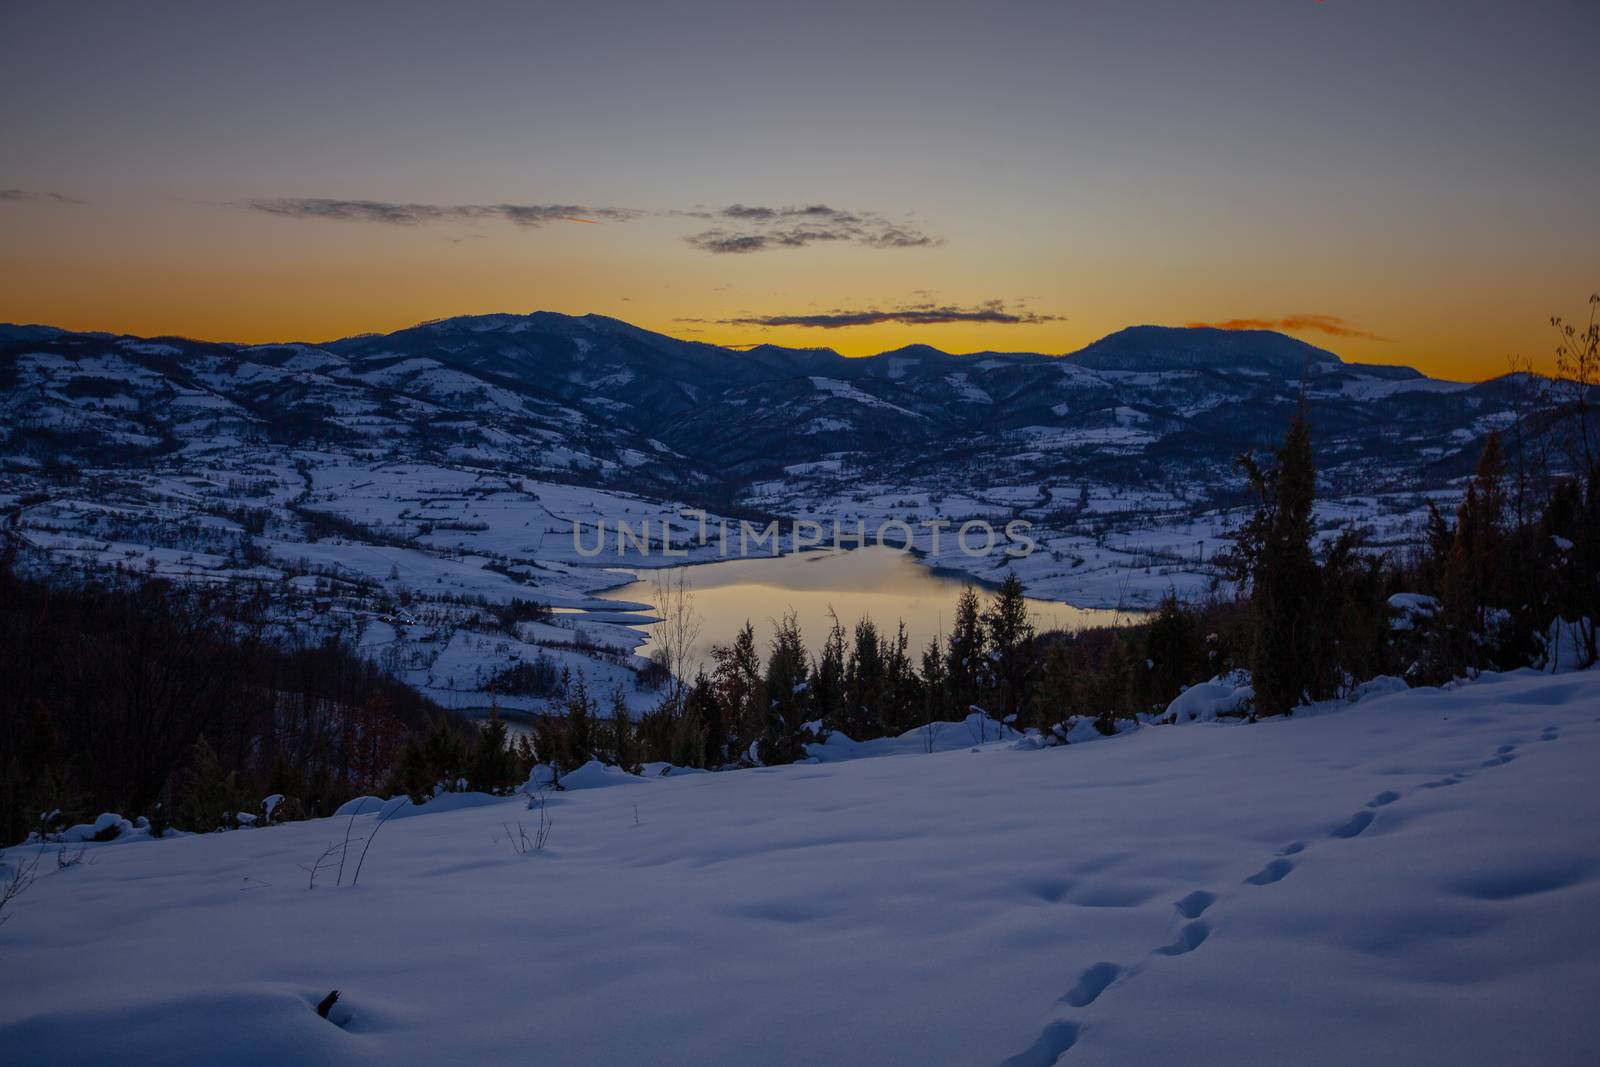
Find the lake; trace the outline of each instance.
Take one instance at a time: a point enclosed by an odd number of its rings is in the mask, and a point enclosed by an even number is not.
[[[747,620],[753,624],[763,659],[778,618],[791,608],[796,612],[809,650],[816,655],[832,624],[830,608],[850,634],[859,618],[870,618],[885,632],[892,635],[899,620],[905,622],[914,658],[920,663],[920,652],[930,639],[948,633],[959,593],[971,578],[932,570],[907,553],[892,548],[873,546],[850,550],[827,550],[775,557],[748,558],[633,573],[641,579],[598,594],[605,599],[652,605],[655,598],[655,575],[681,576],[693,593],[695,611],[703,618],[696,658],[710,670],[709,651],[713,644],[729,644]],[[1029,613],[1037,630],[1067,630],[1126,622],[1139,614],[1106,609],[1085,609],[1059,602],[1028,598]],[[979,587],[980,596],[987,602],[989,590]],[[641,625],[648,634],[656,624]]]

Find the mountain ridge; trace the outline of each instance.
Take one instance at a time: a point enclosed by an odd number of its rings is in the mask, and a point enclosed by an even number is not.
[[[942,358],[956,360],[1011,357],[1074,360],[1096,369],[1147,370],[1186,369],[1210,365],[1247,366],[1256,361],[1288,373],[1309,366],[1345,366],[1377,371],[1389,366],[1408,377],[1431,377],[1404,364],[1364,364],[1347,361],[1336,353],[1278,331],[1135,324],[1121,328],[1070,352],[1050,353],[1021,350],[952,352],[919,341],[860,356],[846,356],[827,346],[796,347],[763,342],[746,348],[682,338],[594,312],[577,315],[540,310],[525,313],[501,312],[428,319],[396,330],[364,332],[320,341],[237,342],[174,334],[139,335],[106,331],[80,331],[39,323],[0,323],[0,343],[67,335],[157,342],[179,341],[254,350],[291,345],[341,351],[388,339],[416,337],[426,331],[429,335],[516,332],[541,327],[572,337],[576,329],[716,352],[738,359],[755,353],[791,359],[876,360],[892,358]],[[1200,354],[1211,354],[1209,362],[1196,359]]]
[[[764,479],[787,484],[847,469],[852,479],[895,484],[926,477],[946,486],[998,481],[1092,480],[1130,487],[1186,483],[1202,494],[1232,482],[1235,455],[1275,443],[1302,397],[1310,401],[1327,479],[1351,485],[1402,480],[1429,483],[1461,473],[1484,434],[1513,411],[1517,382],[1473,384],[1433,380],[1410,368],[1349,364],[1333,353],[1279,333],[1142,326],[1119,330],[1075,353],[947,353],[927,345],[902,346],[865,358],[768,344],[742,351],[661,334],[606,316],[538,312],[455,317],[323,343],[245,344],[0,327],[0,457],[14,464],[135,462],[240,443],[427,456],[626,488],[648,494],[749,496]]]

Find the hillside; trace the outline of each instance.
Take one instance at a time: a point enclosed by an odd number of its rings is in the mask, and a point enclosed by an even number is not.
[[[521,798],[449,797],[382,824],[371,814],[196,837],[90,845],[84,862],[57,871],[54,846],[0,940],[0,1043],[17,1062],[383,1063],[388,1062],[855,1062],[1013,1064],[1156,1062],[1350,1064],[1372,1053],[1410,1064],[1513,1063],[1586,1064],[1600,1036],[1593,1008],[1600,874],[1592,769],[1600,755],[1600,673],[1548,676],[1522,671],[1447,690],[1421,689],[1306,709],[1275,723],[1144,728],[1101,742],[1030,751],[1005,741],[974,746],[953,723],[928,755],[918,741],[878,744],[901,755],[710,775],[632,778],[591,767],[543,802],[552,821],[546,846],[518,854],[519,826],[534,837],[541,817]],[[367,855],[358,884],[326,867],[313,891],[304,868],[348,831]],[[341,995],[326,1021],[313,1008],[333,988]]]
[[[686,521],[686,507],[734,517],[808,517],[847,530],[897,519],[916,528],[916,548],[927,563],[993,582],[1014,568],[1034,595],[1090,607],[1147,606],[1169,590],[1201,594],[1220,580],[1216,562],[1245,498],[1235,456],[1275,443],[1302,396],[1311,410],[1319,464],[1322,531],[1360,523],[1378,548],[1416,544],[1430,497],[1451,500],[1489,430],[1511,425],[1527,390],[1519,378],[1473,385],[1429,379],[1405,368],[1360,366],[1279,333],[1131,327],[1066,357],[1023,353],[949,354],[921,345],[852,360],[826,349],[729,350],[645,331],[612,318],[541,313],[460,318],[318,344],[240,345],[64,332],[46,327],[0,327],[0,504],[6,541],[43,569],[122,569],[249,590],[269,584],[284,621],[310,635],[340,634],[447,707],[487,708],[492,675],[511,661],[584,667],[606,687],[631,680],[638,634],[593,594],[621,580],[599,564],[657,564],[661,557],[587,559],[574,550],[573,523]],[[932,542],[924,521],[1032,522],[1040,551],[1012,562],[1000,544],[980,558]],[[533,599],[567,613],[506,630],[483,605]],[[502,706],[538,707],[539,697],[506,694]]]

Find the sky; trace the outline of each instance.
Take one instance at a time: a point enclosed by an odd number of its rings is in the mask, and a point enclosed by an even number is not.
[[[1362,361],[1411,364],[1437,376],[1477,379],[1505,372],[1511,356],[1550,366],[1553,315],[1582,316],[1600,281],[1600,214],[1595,209],[1600,22],[1593,0],[1264,0],[774,3],[0,3],[0,321],[238,341],[323,340],[453,315],[541,310],[605,314],[691,340],[832,347],[852,356],[920,342],[955,351],[1069,351],[1132,323],[1267,325]]]

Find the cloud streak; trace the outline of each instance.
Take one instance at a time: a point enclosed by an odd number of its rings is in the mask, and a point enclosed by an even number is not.
[[[57,193],[42,191],[33,191],[14,189],[0,189],[0,202],[27,203],[35,203],[42,202],[81,205],[84,201]]]
[[[509,222],[522,228],[537,228],[559,222],[582,223],[624,222],[652,214],[694,219],[710,225],[683,238],[692,246],[710,254],[745,254],[826,244],[841,244],[876,249],[930,247],[944,242],[908,222],[896,222],[876,212],[844,210],[820,203],[774,207],[736,203],[723,208],[654,212],[622,207],[594,207],[572,204],[445,204],[357,199],[288,197],[247,199],[229,206],[275,217],[409,227],[443,223]]]
[[[949,305],[921,304],[885,309],[848,310],[840,309],[818,313],[753,316],[716,320],[718,324],[763,327],[800,327],[836,329],[892,323],[902,325],[938,325],[954,323],[974,323],[992,325],[1031,325],[1064,320],[1064,316],[1040,314],[1023,310],[1008,310],[1002,301],[995,300],[968,307]]]
[[[1316,332],[1333,336],[1386,342],[1387,338],[1352,327],[1338,316],[1321,314],[1295,314],[1278,319],[1233,319],[1216,322],[1189,322],[1184,325],[1189,328],[1211,328],[1227,330],[1278,330],[1294,332]]]
[[[555,222],[597,223],[623,221],[638,217],[642,212],[616,207],[591,207],[567,204],[527,204],[447,205],[351,199],[314,198],[246,199],[235,206],[272,216],[402,226],[415,226],[432,223],[495,220],[507,221],[524,228],[536,228]]]
[[[715,211],[690,211],[678,213],[718,224],[684,238],[696,249],[714,254],[745,254],[834,243],[881,249],[888,248],[931,247],[943,241],[909,224],[894,222],[877,213],[837,209],[824,204],[797,205],[781,207],[752,206],[737,203]]]

